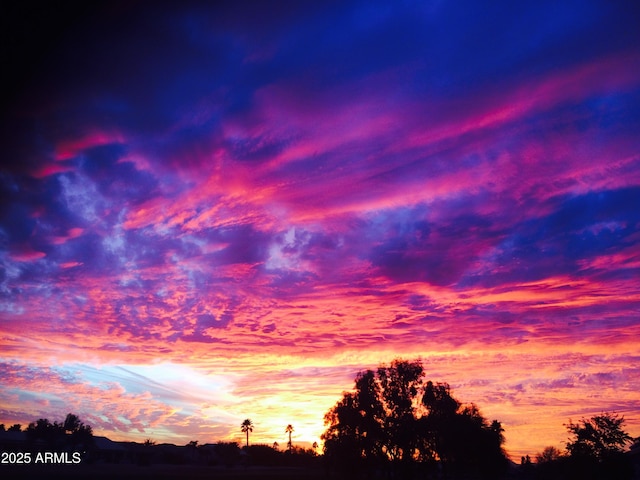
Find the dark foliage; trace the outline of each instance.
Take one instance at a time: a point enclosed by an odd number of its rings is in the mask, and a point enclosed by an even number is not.
[[[626,444],[633,440],[623,429],[624,419],[616,414],[604,413],[588,419],[583,419],[579,422],[575,424],[571,422],[567,425],[567,429],[574,436],[567,444],[567,450],[572,457],[591,457],[599,461],[603,461],[612,456],[622,453]]]
[[[270,467],[274,466],[278,466],[282,464],[282,457],[283,453],[276,450],[271,446],[258,444],[256,445],[252,445],[245,449],[250,459],[250,464],[254,466],[266,466]]]
[[[571,435],[567,445],[565,453],[554,447],[547,447],[536,456],[536,466],[522,464],[520,470],[520,478],[531,478],[549,480],[630,480],[634,478],[634,469],[630,455],[624,453],[624,447],[633,439],[623,430],[624,418],[612,413],[603,413],[587,419],[583,419],[576,423],[570,422],[565,426]]]
[[[75,449],[84,450],[91,448],[94,442],[92,428],[80,421],[79,417],[73,414],[69,413],[63,422],[56,421],[52,423],[47,419],[39,419],[29,424],[26,430],[27,439],[32,445],[43,444],[47,447],[70,447]]]
[[[222,461],[225,466],[230,467],[237,465],[240,461],[241,455],[241,451],[239,446],[237,442],[221,442],[216,443],[215,448],[216,453]]]
[[[568,478],[583,479],[594,479],[606,478],[612,480],[622,480],[631,479],[633,475],[633,469],[628,457],[623,454],[624,448],[633,439],[623,428],[625,418],[613,413],[602,413],[574,424],[571,422],[566,426],[572,437],[567,444],[568,460]]]
[[[342,399],[324,416],[327,429],[323,435],[325,454],[328,463],[351,475],[372,474],[377,471],[384,471],[407,478],[419,474],[423,476],[440,469],[448,476],[472,475],[487,478],[498,478],[506,472],[508,462],[502,447],[504,437],[500,421],[487,422],[474,404],[464,405],[453,397],[447,384],[424,381],[424,370],[420,361],[395,360],[390,366],[380,366],[376,372],[369,370],[357,374],[354,392],[345,392]]]

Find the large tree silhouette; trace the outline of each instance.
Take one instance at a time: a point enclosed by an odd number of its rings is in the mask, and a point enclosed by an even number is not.
[[[251,420],[250,419],[246,419],[242,422],[241,427],[241,431],[246,434],[246,445],[248,448],[249,444],[249,433],[253,431],[253,424]]]
[[[566,427],[573,437],[567,444],[567,450],[571,456],[587,456],[595,458],[601,461],[613,455],[622,453],[626,444],[632,441],[632,437],[627,432],[623,430],[624,418],[612,413],[602,413],[574,424],[571,421]]]
[[[440,463],[446,474],[466,475],[470,473],[488,478],[498,478],[506,471],[507,459],[502,447],[504,440],[502,425],[498,421],[488,422],[473,403],[464,405],[453,397],[447,383],[424,382],[424,369],[420,361],[395,360],[391,365],[361,372],[356,376],[354,392],[344,392],[342,399],[325,415],[326,430],[323,436],[325,454],[333,465],[341,466],[352,473],[364,469],[392,469],[398,477],[409,478],[419,468],[424,470]]]
[[[572,437],[567,443],[572,478],[589,479],[607,478],[608,480],[633,478],[633,468],[628,457],[623,454],[625,446],[634,439],[623,429],[625,418],[613,413],[606,412],[587,419],[582,419],[577,423],[570,422],[566,426]]]

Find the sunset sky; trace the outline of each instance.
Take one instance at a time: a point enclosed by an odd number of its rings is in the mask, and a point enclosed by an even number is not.
[[[363,2],[97,2],[80,10],[7,8],[3,20],[3,58],[9,83],[2,93],[0,206],[0,423],[25,425],[41,417],[60,421],[70,411],[111,439],[176,443],[244,440],[240,425],[246,417],[255,423],[251,442],[286,445],[286,424],[294,425],[293,444],[320,442],[324,414],[351,388],[356,372],[399,358],[422,358],[428,380],[450,383],[456,399],[476,403],[488,420],[499,419],[505,429],[506,449],[516,461],[552,445],[562,449],[569,435],[563,424],[609,410],[625,416],[628,433],[640,437],[640,30],[640,11],[630,2],[591,1],[533,2],[419,1]]]

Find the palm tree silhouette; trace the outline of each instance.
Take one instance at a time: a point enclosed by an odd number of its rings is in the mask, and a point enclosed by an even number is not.
[[[289,434],[288,448],[290,453],[292,450],[292,444],[291,435],[294,430],[294,427],[290,424],[288,424],[284,432]]]
[[[251,420],[250,419],[246,419],[242,422],[241,427],[241,431],[246,434],[246,442],[247,448],[249,445],[249,433],[253,431],[253,425]]]

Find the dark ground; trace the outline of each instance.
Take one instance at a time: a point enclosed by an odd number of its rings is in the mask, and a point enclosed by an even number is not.
[[[106,464],[102,465],[32,465],[0,466],[0,478],[11,479],[32,479],[37,478],[74,480],[79,479],[105,480],[110,479],[126,480],[155,479],[161,480],[178,479],[243,480],[318,480],[327,478],[324,471],[290,467],[236,467],[232,468],[184,465],[155,465],[147,466]],[[336,476],[331,479],[339,480]]]

